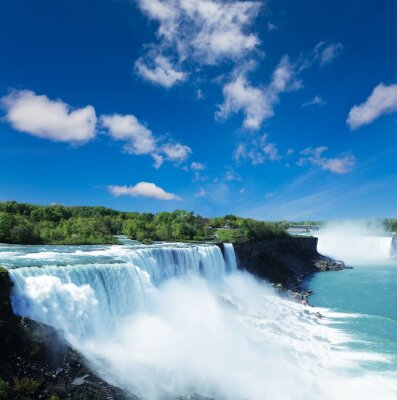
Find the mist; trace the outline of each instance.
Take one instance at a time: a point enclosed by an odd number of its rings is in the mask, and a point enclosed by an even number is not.
[[[392,238],[391,232],[386,232],[381,224],[376,222],[360,221],[340,221],[329,223],[315,234],[318,238],[318,251],[322,254],[341,260],[348,264],[362,265],[377,262],[384,262],[391,261],[395,255],[395,251]]]
[[[72,283],[62,284],[59,278],[44,276],[29,277],[26,295],[36,306],[30,310],[36,319],[63,328],[67,340],[87,358],[93,369],[107,381],[149,400],[158,400],[172,396],[196,393],[217,399],[359,399],[366,395],[373,398],[381,394],[382,399],[392,399],[397,388],[395,383],[386,376],[366,373],[364,369],[360,372],[360,363],[381,360],[381,356],[368,353],[352,352],[346,344],[353,339],[328,325],[333,317],[320,319],[316,310],[280,297],[272,287],[257,281],[247,273],[236,272],[222,278],[210,281],[195,275],[173,278],[157,287],[152,287],[145,292],[144,307],[121,318],[110,327],[106,316],[99,322],[98,301],[93,290],[85,286],[79,288]],[[61,316],[53,311],[63,308]],[[67,309],[65,303],[72,303]]]

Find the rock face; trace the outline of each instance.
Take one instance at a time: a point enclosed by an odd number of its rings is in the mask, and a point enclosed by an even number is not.
[[[280,285],[287,289],[295,291],[302,291],[301,285],[304,279],[314,272],[339,270],[344,268],[344,264],[321,255],[317,251],[317,238],[311,237],[287,237],[285,238],[278,238],[234,244],[236,255],[238,259],[240,268],[245,269],[258,277],[263,278],[274,284]]]

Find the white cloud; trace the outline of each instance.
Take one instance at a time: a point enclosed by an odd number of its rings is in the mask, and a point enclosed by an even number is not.
[[[59,142],[67,142],[77,144],[81,144],[87,142],[95,137],[96,117],[95,111],[93,107],[89,105],[83,108],[73,109],[67,104],[60,100],[50,100],[46,95],[36,95],[33,91],[25,90],[14,91],[1,99],[1,103],[6,111],[5,119],[9,122],[14,129],[34,136]]]
[[[185,145],[183,145],[179,143],[167,143],[161,147],[161,151],[164,153],[168,160],[177,162],[181,162],[186,161],[192,152],[191,148]]]
[[[171,142],[161,144],[160,139],[155,136],[151,130],[144,125],[133,115],[126,115],[115,114],[111,115],[105,115],[101,116],[101,125],[106,128],[110,136],[116,140],[121,140],[126,142],[124,148],[128,153],[138,155],[144,154],[149,155],[154,159],[154,168],[159,168],[163,163],[166,160],[176,163],[181,163],[187,160],[192,152],[191,148],[183,144]]]
[[[243,123],[243,126],[248,129],[257,130],[259,129],[264,119],[273,116],[273,111],[272,106],[268,102],[268,100],[263,89],[251,86],[244,74],[239,74],[230,82],[225,85],[223,89],[224,103],[219,106],[219,109],[216,113],[216,118],[221,120],[226,119],[232,114],[242,111],[245,116]]]
[[[159,200],[164,200],[168,201],[173,200],[180,200],[180,197],[172,193],[167,192],[153,183],[144,182],[140,182],[133,186],[119,186],[111,185],[107,187],[110,193],[117,197],[122,196],[144,197],[153,198]]]
[[[328,150],[328,148],[324,146],[322,146],[315,148],[308,148],[300,152],[301,157],[296,163],[301,166],[306,164],[310,164],[318,166],[325,170],[327,170],[337,174],[345,174],[351,172],[356,163],[356,158],[352,155],[346,155],[336,158],[327,158],[322,154]]]
[[[256,87],[251,85],[246,76],[247,70],[240,70],[236,72],[232,80],[226,84],[223,88],[224,103],[219,106],[219,110],[216,113],[216,118],[223,120],[228,118],[232,114],[242,111],[245,117],[243,123],[244,128],[252,130],[259,130],[264,120],[274,116],[274,107],[279,101],[279,97],[281,93],[298,89],[302,86],[299,80],[297,80],[294,68],[290,62],[288,57],[284,56],[274,71],[270,82],[266,88]]]
[[[277,148],[275,144],[273,143],[268,143],[263,147],[263,151],[266,156],[267,154],[268,159],[271,161],[276,161],[280,159],[280,156]]]
[[[259,44],[259,40],[256,35],[248,32],[258,13],[260,6],[260,2],[250,1],[192,0],[137,0],[141,10],[151,19],[156,20],[159,24],[157,34],[160,41],[158,45],[161,49],[170,48],[177,51],[181,59],[191,57],[200,63],[212,64],[224,58],[234,59],[239,58]]]
[[[126,115],[114,114],[112,115],[103,115],[100,120],[102,124],[108,131],[111,137],[116,140],[122,140],[127,142],[126,149],[130,154],[150,154],[156,151],[157,143],[156,145],[156,140],[152,133],[146,126],[142,125],[134,115]]]
[[[192,162],[191,165],[191,169],[197,171],[201,171],[205,169],[205,165],[199,162]]]
[[[291,64],[288,56],[284,55],[276,68],[273,73],[271,82],[268,88],[269,96],[278,100],[278,95],[282,93],[299,89],[302,87],[302,83],[297,79],[296,75],[295,66]]]
[[[180,82],[184,81],[187,77],[187,74],[180,70],[178,68],[171,64],[170,60],[165,57],[159,55],[154,57],[154,59],[149,59],[149,64],[142,58],[138,59],[135,65],[138,73],[145,79],[166,88],[169,88]]]
[[[164,157],[158,154],[154,153],[151,155],[154,161],[153,167],[157,169],[161,167],[164,161]]]
[[[256,87],[250,83],[247,77],[249,70],[253,68],[253,64],[249,62],[244,66],[236,69],[230,81],[224,85],[223,90],[224,102],[220,105],[218,110],[215,115],[218,119],[223,120],[227,119],[230,115],[240,112],[244,113],[243,127],[250,130],[259,130],[263,122],[274,115],[274,106],[279,103],[281,93],[293,91],[302,88],[302,83],[298,78],[298,74],[311,66],[316,61],[322,65],[329,63],[339,54],[343,47],[341,43],[329,44],[321,41],[310,54],[310,57],[305,56],[301,56],[299,61],[292,64],[289,59],[285,54],[278,65],[273,72],[271,79],[268,85],[264,87]],[[324,104],[323,100],[317,95],[316,97],[302,106],[307,106],[317,104]]]
[[[233,158],[237,161],[239,162],[241,160],[247,157],[247,145],[243,143],[239,143],[236,148],[234,152]]]
[[[344,47],[341,43],[334,43],[328,44],[324,42],[320,42],[316,47],[315,51],[317,52],[317,56],[321,66],[330,63],[340,54]]]
[[[78,109],[73,109],[67,104],[59,100],[50,100],[46,95],[36,95],[33,91],[24,90],[15,91],[0,99],[0,103],[6,112],[5,118],[14,129],[42,138],[60,142],[66,142],[74,144],[82,144],[94,138],[96,134],[97,119],[94,108],[90,106]],[[124,150],[130,154],[139,155],[149,155],[153,158],[155,168],[159,168],[165,160],[179,164],[187,160],[192,152],[191,148],[182,144],[156,137],[150,129],[143,124],[132,114],[128,115],[113,114],[111,115],[101,115],[100,120],[101,126],[105,128],[111,139],[125,141]]]
[[[255,139],[250,143],[239,143],[234,153],[234,159],[238,162],[248,158],[252,165],[256,165],[265,163],[266,161],[270,161],[274,162],[280,160],[281,158],[279,151],[275,143],[267,143],[268,136],[269,135],[265,134]]]
[[[259,11],[261,3],[255,1],[193,0],[138,0],[139,7],[150,19],[158,22],[157,37],[158,41],[150,46],[144,62],[142,58],[137,61],[137,70],[145,78],[168,87],[186,78],[185,74],[180,67],[171,64],[163,55],[172,52],[177,56],[179,66],[186,61],[194,62],[201,65],[214,65],[226,59],[233,60],[241,59],[249,52],[255,49],[260,42],[256,34],[249,32]],[[148,63],[153,65],[148,68]]]
[[[382,83],[376,86],[371,94],[364,103],[354,106],[350,111],[347,119],[347,123],[351,130],[357,129],[363,126],[371,123],[376,119],[386,114],[397,112],[397,84],[394,84],[387,86]]]
[[[302,71],[311,67],[315,64],[319,65],[321,67],[331,63],[340,55],[344,47],[342,43],[329,43],[322,41],[317,44],[313,50],[307,53],[302,53],[299,58],[298,63],[297,61],[299,71]]]
[[[306,107],[318,105],[323,105],[327,103],[319,96],[317,94],[315,97],[308,101],[303,103],[302,106],[302,107]]]

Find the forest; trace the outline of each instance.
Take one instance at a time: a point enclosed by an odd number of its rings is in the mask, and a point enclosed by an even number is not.
[[[266,222],[242,218],[232,215],[227,215],[223,217],[205,218],[192,212],[177,210],[170,212],[150,213],[124,212],[97,206],[65,206],[56,204],[45,206],[8,201],[0,203],[0,243],[23,244],[113,244],[118,243],[117,235],[125,235],[129,238],[148,243],[155,241],[224,241],[233,242],[272,237],[288,236],[286,229],[289,225],[284,222]]]

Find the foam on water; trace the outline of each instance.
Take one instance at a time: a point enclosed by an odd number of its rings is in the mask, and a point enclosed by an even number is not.
[[[50,265],[9,269],[15,285],[12,301],[15,312],[61,329],[67,340],[87,358],[95,370],[108,381],[150,400],[157,400],[169,396],[199,394],[217,399],[250,400],[275,399],[392,399],[397,397],[396,377],[367,370],[362,364],[381,359],[387,360],[387,356],[362,351],[354,352],[348,346],[352,338],[341,330],[328,326],[332,316],[320,318],[315,310],[282,298],[268,285],[255,279],[247,273],[238,271],[233,246],[225,245],[225,260],[218,246],[166,245],[157,246],[111,246],[92,249],[43,249],[50,253],[57,253],[58,260],[64,255],[75,254],[71,265]],[[327,316],[328,311],[324,308],[321,312]]]

